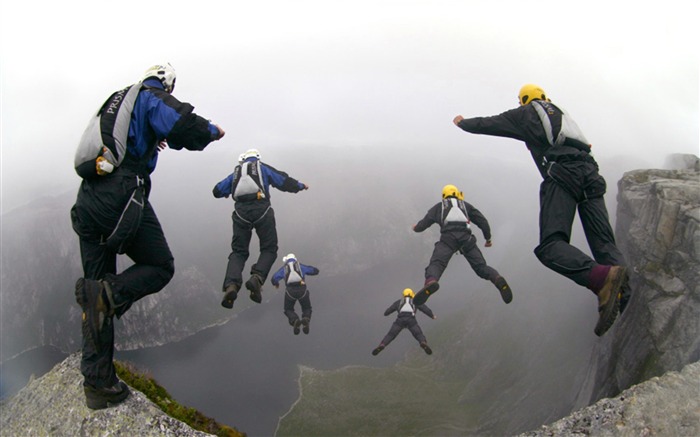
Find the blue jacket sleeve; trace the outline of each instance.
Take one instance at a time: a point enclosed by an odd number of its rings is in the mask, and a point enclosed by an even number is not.
[[[213,194],[215,198],[227,197],[231,195],[231,190],[233,179],[234,174],[232,172],[229,176],[216,184],[213,190]]]
[[[272,282],[273,286],[278,286],[280,281],[283,279],[284,275],[284,267],[279,268],[274,274],[271,279],[271,284]]]
[[[193,112],[194,108],[191,104],[179,101],[175,97],[160,89],[149,89],[158,102],[157,107],[150,111],[150,123],[158,133],[159,139],[167,138],[169,147],[176,150],[184,149],[195,151],[201,151],[212,141],[218,137],[218,129],[207,120]]]
[[[268,185],[271,185],[281,191],[295,193],[300,191],[304,188],[304,184],[289,176],[284,172],[280,171],[269,165],[261,163],[261,167],[263,175],[263,182],[265,186],[265,190],[269,192]]]
[[[312,266],[301,264],[300,265],[303,275],[317,275],[320,271],[315,267]]]

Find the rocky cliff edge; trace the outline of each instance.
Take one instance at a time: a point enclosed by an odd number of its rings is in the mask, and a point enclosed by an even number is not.
[[[42,377],[32,381],[16,395],[0,406],[0,428],[2,436],[67,436],[71,435],[90,436],[106,435],[147,437],[151,436],[198,437],[211,435],[193,429],[184,423],[168,416],[140,392],[132,389],[130,396],[126,401],[114,407],[96,411],[86,408],[82,386],[83,378],[80,372],[80,353],[71,355]]]

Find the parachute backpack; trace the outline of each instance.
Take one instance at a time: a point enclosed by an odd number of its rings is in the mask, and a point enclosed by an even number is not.
[[[112,94],[91,118],[82,136],[75,155],[74,165],[77,174],[84,179],[91,179],[101,174],[110,173],[111,169],[99,174],[96,166],[103,161],[107,161],[107,166],[118,167],[122,162],[126,153],[128,132],[132,113],[138,94],[143,84],[139,82]]]
[[[285,264],[286,284],[304,284],[301,268],[294,254],[290,253],[282,259]]]

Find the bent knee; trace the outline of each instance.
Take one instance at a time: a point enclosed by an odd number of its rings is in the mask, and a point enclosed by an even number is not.
[[[175,259],[171,258],[157,266],[160,275],[162,279],[166,284],[173,278],[175,270],[174,260]]]

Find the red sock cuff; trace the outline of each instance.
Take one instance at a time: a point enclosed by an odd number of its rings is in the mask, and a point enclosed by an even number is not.
[[[595,265],[591,270],[589,274],[589,283],[588,288],[597,294],[599,290],[603,287],[606,278],[610,270],[611,266],[607,265]]]

